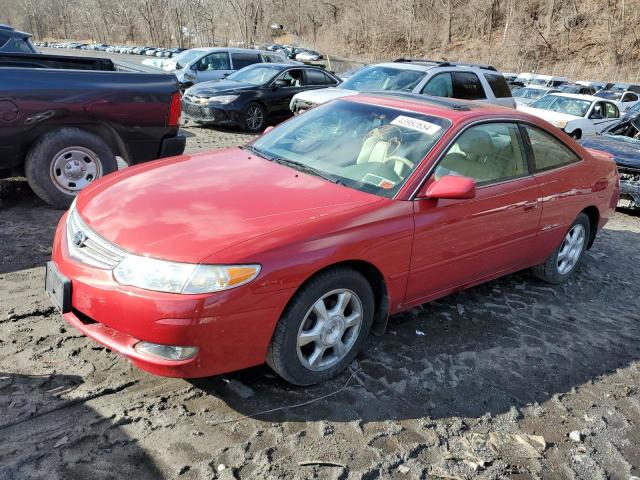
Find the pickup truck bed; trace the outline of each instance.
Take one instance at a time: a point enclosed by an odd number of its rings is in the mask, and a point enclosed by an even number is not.
[[[118,65],[108,59],[32,54],[0,54],[0,177],[25,173],[33,190],[48,203],[63,207],[69,204],[81,188],[96,178],[117,169],[116,156],[123,158],[130,165],[184,153],[185,137],[179,134],[180,96],[176,77],[172,74],[143,72],[147,68],[130,65]]]

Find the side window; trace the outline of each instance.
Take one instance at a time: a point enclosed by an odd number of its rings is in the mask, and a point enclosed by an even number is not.
[[[434,171],[436,180],[446,175],[463,176],[474,179],[479,185],[492,183],[522,176],[528,174],[527,162],[519,129],[515,123],[489,123],[472,127],[463,132],[439,163]]]
[[[470,100],[485,99],[486,97],[484,90],[476,74],[471,72],[452,72],[453,80],[453,98],[466,99]]]
[[[247,66],[257,63],[262,63],[261,58],[259,54],[247,53],[231,53],[233,65],[233,70],[239,70]]]
[[[606,105],[606,118],[619,118],[619,112],[617,107],[612,103],[607,102],[605,105]]]
[[[287,82],[286,86],[291,87],[298,87],[303,85],[303,71],[299,69],[291,69],[281,74],[278,80],[283,80]]]
[[[431,78],[428,82],[423,89],[421,93],[434,96],[445,97],[453,97],[453,87],[451,75],[450,73],[440,73]]]
[[[636,93],[627,92],[623,95],[622,102],[634,102],[638,100],[638,95],[634,94]]]
[[[309,86],[320,85],[334,85],[336,82],[323,72],[319,70],[313,69],[306,69],[305,72],[306,78],[305,85],[311,85]]]
[[[489,73],[485,73],[484,76],[491,88],[496,98],[501,98],[512,97],[511,92],[507,83],[505,79],[502,75],[498,74]]]
[[[567,165],[579,161],[579,157],[559,140],[551,135],[537,128],[529,126],[524,126],[528,136],[534,159],[534,164],[537,171],[542,171]]]
[[[227,52],[216,52],[203,57],[196,65],[196,69],[202,71],[225,70],[230,70],[229,58]]]

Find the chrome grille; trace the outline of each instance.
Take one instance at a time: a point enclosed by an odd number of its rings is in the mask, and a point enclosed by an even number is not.
[[[114,245],[101,237],[87,226],[73,207],[68,214],[66,226],[67,244],[70,255],[75,259],[86,264],[103,269],[112,269],[116,266],[127,256],[127,252]]]

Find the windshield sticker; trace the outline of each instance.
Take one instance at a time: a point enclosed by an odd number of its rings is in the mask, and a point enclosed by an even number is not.
[[[387,179],[371,173],[367,173],[362,180],[365,182],[384,189],[390,189],[394,187],[396,183],[392,181]]]
[[[405,116],[400,115],[391,122],[391,125],[399,126],[426,133],[430,135],[433,135],[439,131],[441,127],[435,124],[431,123],[427,121]]]

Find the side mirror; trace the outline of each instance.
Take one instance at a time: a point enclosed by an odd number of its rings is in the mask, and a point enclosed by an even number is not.
[[[287,81],[283,79],[278,79],[273,83],[273,87],[276,88],[286,87],[289,85]]]
[[[443,199],[469,199],[474,197],[476,193],[476,182],[472,179],[467,177],[447,175],[442,177],[438,180],[429,182],[425,185],[418,195],[418,198]]]
[[[267,126],[263,132],[263,135],[269,132],[274,129],[274,126],[270,125],[272,126]]]

